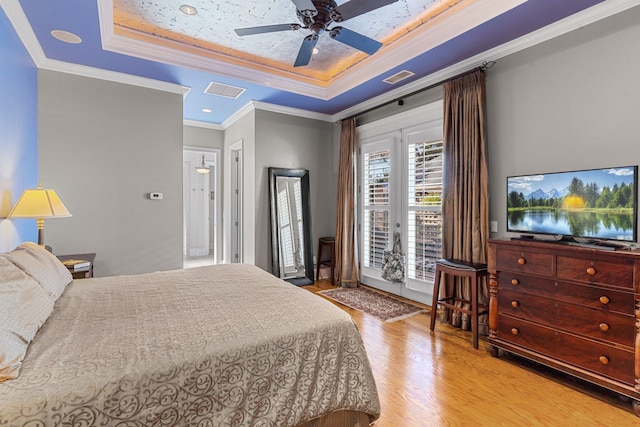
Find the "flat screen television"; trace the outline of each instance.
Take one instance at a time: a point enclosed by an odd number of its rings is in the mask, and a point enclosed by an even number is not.
[[[582,239],[597,241],[637,242],[637,190],[638,166],[628,166],[563,172],[546,173],[507,177],[507,232],[555,235],[565,240]]]

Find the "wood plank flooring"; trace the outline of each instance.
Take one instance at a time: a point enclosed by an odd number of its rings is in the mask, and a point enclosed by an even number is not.
[[[630,401],[624,401],[615,394],[514,356],[491,357],[487,351],[486,337],[481,337],[479,350],[473,350],[471,333],[451,327],[438,321],[434,333],[429,330],[429,314],[420,314],[397,322],[383,323],[369,315],[333,302],[353,317],[362,335],[376,380],[382,411],[381,417],[374,423],[374,427],[480,426],[640,426],[640,419],[633,414]],[[329,281],[321,280],[304,288],[312,292],[334,288]]]

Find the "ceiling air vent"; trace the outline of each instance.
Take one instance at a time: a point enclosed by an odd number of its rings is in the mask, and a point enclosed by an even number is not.
[[[411,72],[407,70],[403,70],[383,80],[385,82],[389,84],[395,84],[401,81],[414,75],[415,73]]]
[[[210,82],[208,86],[205,91],[205,93],[235,99],[236,99],[247,89],[228,85],[214,82]]]

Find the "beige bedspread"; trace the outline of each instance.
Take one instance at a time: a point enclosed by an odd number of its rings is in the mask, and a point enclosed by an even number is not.
[[[0,384],[0,425],[56,426],[61,425],[96,426],[152,426],[181,425],[216,426],[293,426],[335,410],[350,409],[364,411],[376,419],[380,409],[374,381],[360,335],[347,314],[324,299],[280,280],[254,266],[234,264],[152,273],[143,275],[77,280],[71,283],[56,304],[54,312],[37,334],[29,349],[18,378]]]

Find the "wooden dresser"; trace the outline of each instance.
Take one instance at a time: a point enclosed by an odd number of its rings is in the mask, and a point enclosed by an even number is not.
[[[640,417],[640,256],[637,252],[600,250],[556,243],[522,240],[490,240],[489,246],[488,268],[490,273],[489,330],[490,353],[497,357],[499,349],[519,355],[599,385],[633,399],[633,411]]]

